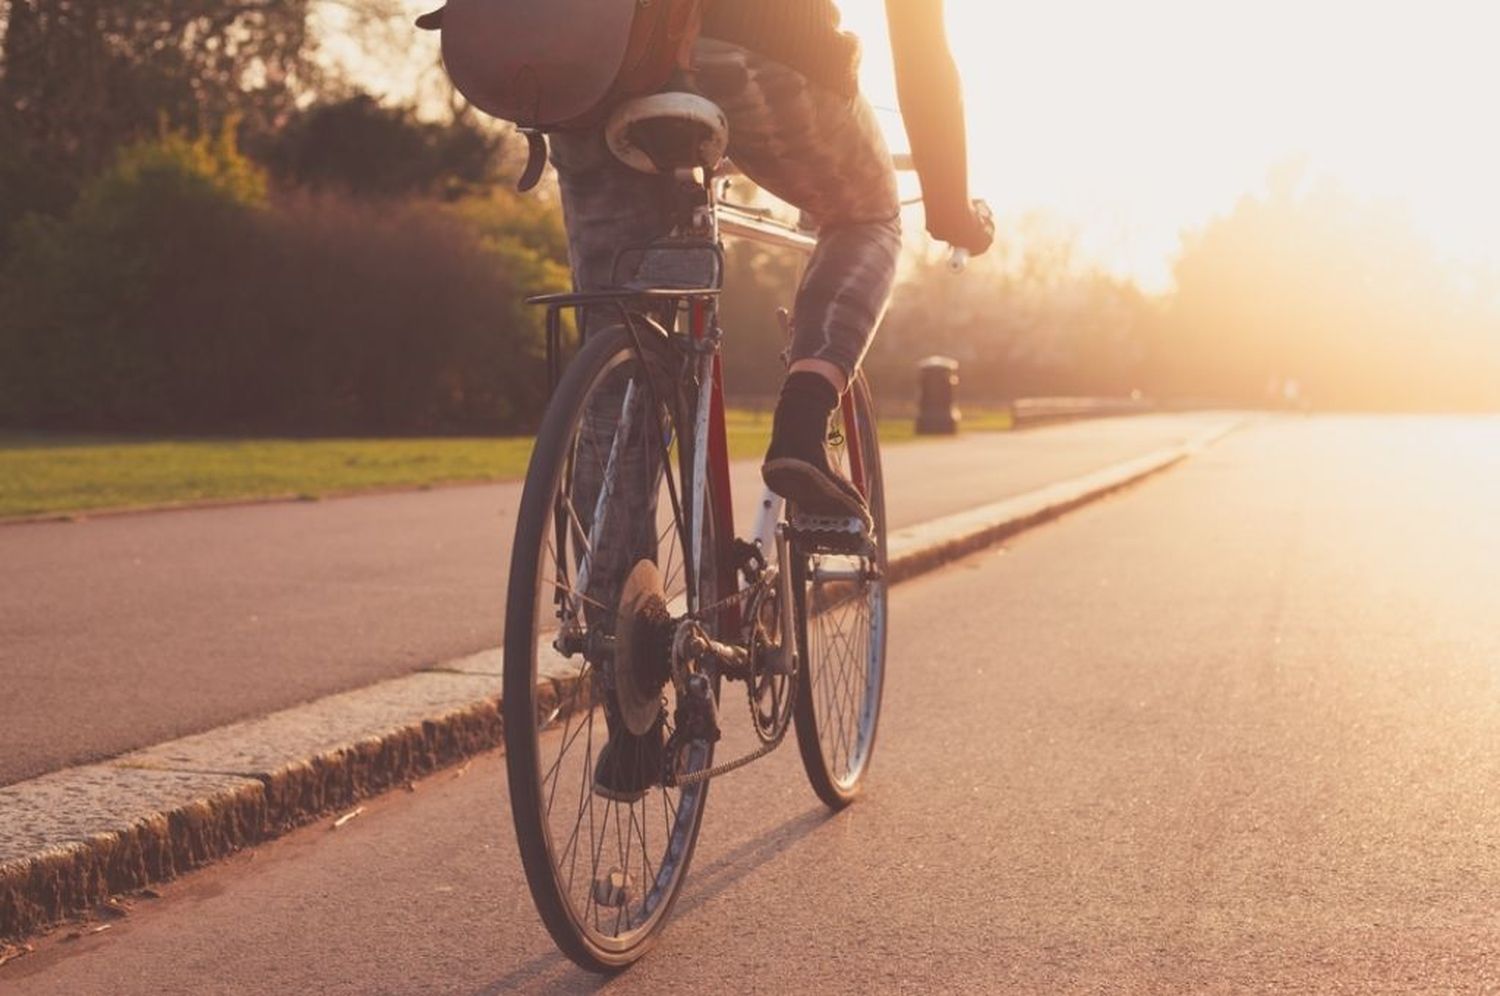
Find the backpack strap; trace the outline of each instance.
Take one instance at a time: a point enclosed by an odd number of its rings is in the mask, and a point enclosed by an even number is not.
[[[517,185],[519,191],[527,192],[533,189],[541,179],[547,161],[548,149],[545,135],[536,129],[518,129],[528,140],[528,157],[527,164]]]

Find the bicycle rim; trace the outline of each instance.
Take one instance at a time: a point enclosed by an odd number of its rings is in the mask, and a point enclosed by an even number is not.
[[[873,565],[865,558],[797,554],[792,561],[803,684],[796,702],[796,727],[801,755],[811,784],[821,799],[835,809],[849,804],[859,794],[874,748],[884,682],[889,582],[885,578],[886,517],[878,437],[868,388],[861,377],[851,386],[853,417],[844,422],[829,448],[831,461],[848,477],[857,462],[872,516],[878,556]],[[850,581],[847,576],[873,566],[876,576]]]
[[[621,582],[638,559],[654,559],[661,571],[670,610],[679,615],[712,598],[712,572],[687,564],[691,488],[683,487],[692,432],[672,369],[672,350],[654,333],[643,344],[648,355],[645,367],[622,329],[597,333],[571,365],[550,405],[529,470],[513,550],[505,650],[504,720],[511,803],[522,860],[539,914],[560,948],[582,967],[601,972],[626,966],[644,954],[665,921],[687,874],[706,802],[707,782],[679,790],[654,786],[637,802],[612,801],[593,792],[594,767],[608,737],[606,703],[611,691],[610,659],[600,651],[563,656],[556,644],[565,631],[576,645],[613,630]],[[701,747],[688,761],[689,771],[711,765],[711,750]],[[675,693],[667,683],[663,724],[670,735]],[[712,550],[712,530],[705,529],[704,550]],[[639,498],[653,494],[656,508]]]

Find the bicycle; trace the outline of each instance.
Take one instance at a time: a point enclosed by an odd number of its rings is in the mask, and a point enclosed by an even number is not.
[[[550,399],[527,474],[512,553],[504,658],[503,718],[513,816],[526,877],[540,917],[561,950],[585,969],[610,972],[633,963],[655,942],[683,886],[702,822],[710,781],[775,751],[794,727],[804,769],[816,794],[833,810],[849,805],[861,791],[874,749],[884,682],[887,621],[886,514],[876,421],[868,384],[856,377],[830,425],[830,457],[864,495],[874,522],[805,517],[766,490],[750,539],[735,536],[717,307],[724,271],[723,235],[749,237],[806,253],[815,243],[806,230],[724,202],[726,127],[715,105],[692,95],[664,94],[632,101],[615,113],[607,130],[612,149],[630,164],[674,177],[676,228],[667,238],[623,253],[615,268],[636,277],[610,290],[533,297],[546,310]],[[629,729],[641,763],[653,743],[662,743],[660,775],[640,800],[609,799],[594,789],[594,768],[612,727]],[[565,312],[607,308],[619,322],[589,335],[565,366]],[[732,684],[743,685],[750,723],[727,725]]]

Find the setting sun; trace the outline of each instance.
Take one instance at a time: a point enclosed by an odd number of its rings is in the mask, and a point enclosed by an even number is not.
[[[1500,89],[1500,64],[1492,52],[1500,17],[1493,4],[1463,0],[1422,4],[1376,5],[1338,0],[1238,3],[1155,0],[1126,4],[1089,0],[1012,4],[949,0],[950,33],[965,82],[975,189],[1005,215],[1047,210],[1069,221],[1092,256],[1155,289],[1166,282],[1180,231],[1230,209],[1242,194],[1263,188],[1268,171],[1280,163],[1303,159],[1313,175],[1327,175],[1356,195],[1400,201],[1444,254],[1500,265],[1493,234],[1500,226],[1500,199],[1493,191],[1500,153],[1492,128],[1494,96]],[[845,0],[846,23],[866,42],[864,85],[877,106],[895,107],[881,0]]]

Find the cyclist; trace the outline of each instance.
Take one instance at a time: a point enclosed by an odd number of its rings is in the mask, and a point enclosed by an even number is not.
[[[806,514],[871,519],[859,491],[832,468],[826,450],[827,422],[859,366],[891,296],[901,246],[900,207],[891,155],[857,80],[859,42],[843,30],[833,0],[704,0],[702,37],[695,44],[691,66],[672,86],[701,94],[721,107],[729,123],[729,156],[752,181],[816,219],[819,239],[795,298],[789,368],[776,409],[762,474],[768,486]],[[886,0],[899,94],[925,203],[927,229],[934,237],[977,255],[990,247],[994,227],[968,194],[965,128],[959,81],[945,32],[942,0]],[[552,160],[559,176],[575,284],[579,290],[602,290],[617,283],[616,260],[620,252],[670,234],[671,179],[634,170],[613,156],[600,128],[552,135]],[[607,708],[609,736],[595,763],[594,792],[617,801],[634,802],[657,782],[662,765],[662,730],[633,736]],[[639,553],[637,537],[617,535],[604,538],[593,553],[603,604],[613,604],[613,586]],[[645,524],[642,549],[649,549],[655,516],[645,509],[634,518]],[[586,316],[588,326],[609,324],[613,315],[603,312]],[[651,473],[637,467],[621,472],[651,480]]]
[[[790,367],[777,406],[762,475],[770,488],[807,514],[860,518],[869,524],[869,514],[857,490],[830,466],[825,446],[828,419],[861,362],[890,298],[900,249],[899,201],[891,155],[857,80],[859,42],[843,30],[833,0],[703,0],[703,32],[681,85],[719,104],[729,121],[730,157],[751,180],[817,219],[819,238],[794,302]],[[941,0],[886,0],[900,102],[924,196],[927,228],[933,237],[979,255],[991,245],[994,226],[969,198],[965,130],[959,79],[947,40]],[[635,171],[610,154],[601,131],[560,133],[552,138],[552,159],[560,180],[575,283],[580,290],[602,289],[614,283],[616,253],[667,234],[672,221],[661,196],[663,178]]]

